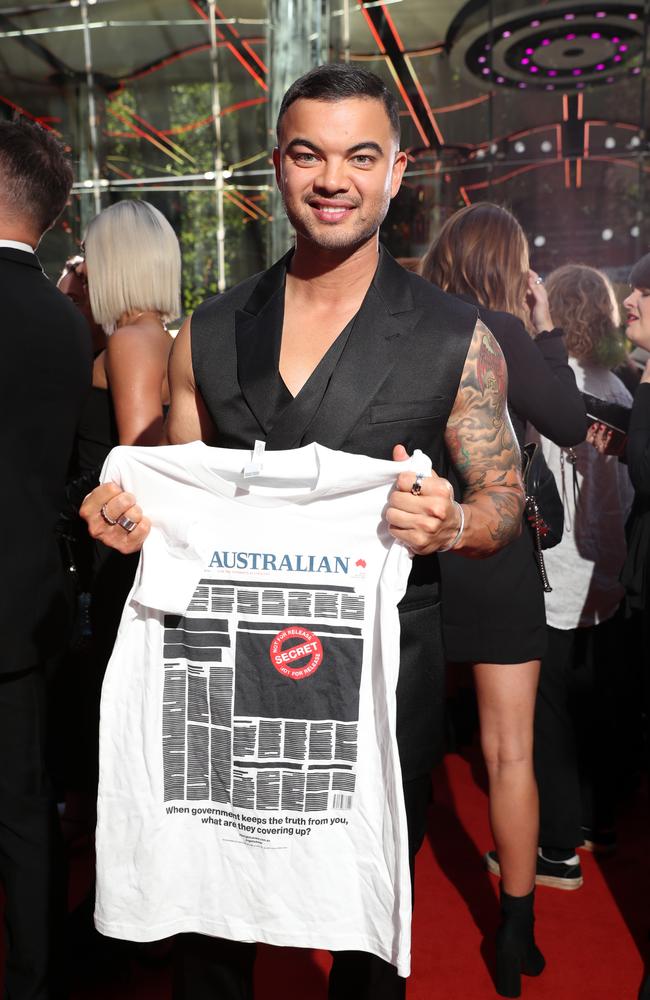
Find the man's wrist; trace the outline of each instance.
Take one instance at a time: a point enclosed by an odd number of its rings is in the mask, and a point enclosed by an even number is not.
[[[440,552],[445,552],[450,551],[457,547],[461,540],[465,529],[465,514],[463,506],[458,501],[454,500],[452,502],[457,509],[459,516],[459,525],[456,534],[450,544],[438,550]]]

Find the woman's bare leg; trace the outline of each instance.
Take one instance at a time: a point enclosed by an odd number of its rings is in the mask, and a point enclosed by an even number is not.
[[[500,866],[503,890],[511,896],[525,896],[534,888],[539,824],[539,809],[537,789],[533,767],[533,721],[540,662],[536,661],[516,664],[474,663],[474,673],[480,718],[481,742],[489,778],[489,803],[490,821]]]

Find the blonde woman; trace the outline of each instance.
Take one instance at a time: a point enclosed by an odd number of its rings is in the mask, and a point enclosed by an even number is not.
[[[162,440],[164,407],[168,402],[167,365],[172,339],[164,324],[179,315],[181,263],[179,243],[170,224],[158,210],[144,201],[122,201],[104,210],[89,223],[85,238],[85,262],[77,264],[76,271],[86,283],[93,318],[106,332],[106,347],[94,356],[92,389],[78,427],[73,478],[69,488],[70,502],[76,507],[97,482],[104,459],[115,445],[159,445]],[[86,772],[81,783],[92,793],[96,780],[97,736],[99,693],[106,664],[111,652],[124,602],[133,579],[135,560],[121,558],[96,544],[88,560],[89,589],[91,593],[92,653],[94,668],[85,676],[87,709],[84,715],[86,752],[81,755]]]
[[[92,387],[79,425],[75,453],[74,479],[69,485],[70,503],[78,508],[85,494],[97,484],[100,471],[108,452],[116,445],[159,445],[162,439],[164,411],[169,399],[167,366],[172,340],[165,324],[180,315],[181,254],[176,234],[162,213],[145,201],[125,200],[106,208],[90,222],[85,237],[85,260],[74,268],[87,286],[80,291],[78,305],[82,309],[87,292],[93,319],[106,333],[106,347],[94,356]],[[72,778],[81,795],[77,809],[93,812],[97,786],[99,702],[104,672],[113,647],[124,604],[133,580],[138,558],[121,556],[94,542],[83,587],[89,586],[92,638],[79,692],[81,721],[77,728],[79,772]],[[90,954],[112,960],[111,946],[93,930],[94,889],[76,910],[73,925]]]
[[[181,261],[179,244],[171,225],[156,208],[144,201],[122,201],[104,210],[90,222],[85,238],[86,272],[91,309],[95,321],[103,327],[108,337],[106,350],[95,359],[93,387],[109,391],[119,440],[111,443],[149,445],[159,444],[162,436],[163,406],[168,402],[167,365],[172,339],[165,324],[180,314],[180,281]]]
[[[519,997],[521,972],[532,976],[541,973],[545,961],[536,946],[533,933],[534,885],[540,878],[538,846],[538,799],[533,767],[533,718],[540,662],[546,645],[543,591],[530,532],[524,528],[520,537],[495,555],[483,560],[471,560],[440,555],[443,628],[448,660],[472,663],[478,701],[482,746],[489,777],[490,819],[498,857],[488,854],[488,867],[501,875],[502,923],[497,936],[497,990],[502,996]],[[477,306],[479,315],[500,344],[508,365],[508,409],[519,444],[523,444],[527,420],[559,442],[570,446],[585,438],[586,426],[585,410],[568,363],[561,330],[553,329],[543,282],[529,267],[528,246],[523,230],[512,214],[498,205],[483,202],[458,211],[445,224],[423,261],[422,276]]]

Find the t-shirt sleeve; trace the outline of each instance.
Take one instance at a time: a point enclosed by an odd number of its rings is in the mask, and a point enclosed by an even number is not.
[[[152,526],[143,546],[130,599],[143,607],[173,613],[183,613],[188,606],[201,575],[204,555],[199,552],[200,542],[190,513],[185,508],[180,515],[172,516],[168,514],[152,519]],[[152,490],[160,487],[163,477],[152,478],[150,469],[145,473],[131,449],[121,446],[112,450],[107,457],[101,475],[101,483],[113,482],[134,495],[146,515],[148,510],[147,499]]]

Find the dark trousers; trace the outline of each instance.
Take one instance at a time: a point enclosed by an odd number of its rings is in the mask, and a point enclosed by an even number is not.
[[[536,705],[534,760],[540,800],[540,844],[547,847],[574,849],[583,842],[581,826],[599,829],[610,827],[614,820],[614,795],[617,742],[617,705],[620,699],[619,685],[625,658],[621,616],[617,614],[611,619],[597,626],[564,631],[549,627],[548,653],[542,660]]]
[[[65,880],[62,850],[55,803],[46,769],[46,682],[43,670],[33,669],[0,678],[0,876],[5,894],[5,919],[7,934],[7,952],[5,974],[5,997],[9,1000],[52,1000],[64,996],[59,969],[62,958],[61,936],[65,915]]]
[[[180,936],[177,940],[173,996],[175,1000],[253,1000],[253,970],[257,945],[189,934]],[[330,1000],[403,1000],[406,992],[406,980],[398,976],[395,967],[376,956],[363,952],[339,951],[333,953],[333,964],[330,974],[328,996]],[[409,849],[412,883],[415,856],[423,841],[426,832],[428,807],[431,796],[431,783],[429,775],[405,782],[404,789],[409,839]]]

